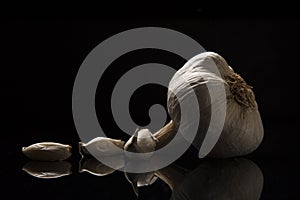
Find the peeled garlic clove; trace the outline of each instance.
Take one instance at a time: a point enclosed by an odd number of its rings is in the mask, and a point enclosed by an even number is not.
[[[143,153],[152,152],[155,150],[156,146],[157,140],[149,130],[150,129],[143,129],[137,128],[135,132],[132,136],[126,143],[124,147],[125,150],[135,152]]]
[[[112,173],[116,170],[105,165],[97,160],[98,159],[92,158],[87,158],[89,159],[84,159],[80,161],[79,170],[79,172],[87,172],[94,175],[99,176],[104,176]],[[119,167],[121,168],[124,165],[120,163],[119,165],[123,165]]]
[[[24,166],[22,169],[30,175],[38,178],[47,179],[58,178],[64,176],[69,175],[72,173],[71,169],[71,165],[70,163],[66,161],[58,162],[49,162],[35,161],[31,161],[24,165]]]
[[[81,154],[96,154],[100,156],[109,156],[118,154],[119,152],[118,150],[122,149],[123,151],[124,143],[124,142],[120,140],[113,139],[104,137],[98,137],[93,139],[87,143],[79,142],[79,146]]]
[[[25,147],[22,148],[22,152],[29,158],[33,160],[46,161],[59,161],[64,160],[70,157],[71,155],[71,147],[72,146],[63,144],[52,142],[41,142],[43,143],[38,143]]]

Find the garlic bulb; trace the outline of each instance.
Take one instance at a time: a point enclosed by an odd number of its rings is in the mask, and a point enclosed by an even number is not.
[[[71,155],[71,146],[63,144],[52,142],[41,142],[43,143],[38,143],[25,147],[22,148],[22,152],[29,158],[33,160],[46,161],[59,161],[64,160],[70,157]]]
[[[63,176],[70,175],[72,172],[70,163],[66,161],[56,162],[29,161],[29,162],[24,165],[22,169],[24,171],[28,173],[28,174],[37,178],[48,179],[58,178]]]
[[[195,92],[199,104],[200,114],[200,119],[198,131],[193,143],[195,147],[200,148],[202,144],[210,122],[212,113],[209,91],[207,87],[206,83],[224,84],[226,94],[227,104],[225,123],[220,138],[208,156],[223,158],[245,155],[255,150],[259,145],[263,138],[263,126],[253,92],[251,87],[237,74],[233,70],[221,56],[212,52],[207,52],[199,54],[194,62],[186,65],[176,72],[171,81],[173,88],[183,91],[190,91],[186,88],[191,86]],[[184,92],[179,93],[175,96],[169,89],[167,103],[168,111],[172,121],[156,133],[154,135],[159,141],[156,147],[160,148],[169,142],[173,138],[180,123],[181,116],[179,99],[182,101],[189,101],[191,95]],[[220,73],[221,77],[214,73],[207,70],[207,63],[214,61]],[[184,84],[176,79],[181,76],[184,76],[186,81]],[[189,127],[188,121],[184,126]],[[186,133],[180,133],[184,135]]]

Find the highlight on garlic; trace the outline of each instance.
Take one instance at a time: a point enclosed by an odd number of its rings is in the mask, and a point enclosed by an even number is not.
[[[175,96],[171,90],[168,91],[167,105],[169,114],[172,120],[164,127],[155,133],[154,137],[158,139],[157,148],[160,148],[169,143],[176,134],[179,126],[181,117],[179,100],[188,102],[191,97],[189,93],[183,91],[190,91],[186,88],[191,86],[195,92],[199,104],[200,114],[200,119],[197,134],[193,142],[194,146],[199,149],[202,144],[210,122],[212,113],[210,95],[206,84],[209,82],[215,84],[224,84],[226,95],[227,104],[225,122],[221,135],[216,144],[208,156],[220,158],[225,158],[249,154],[257,148],[263,139],[263,127],[257,104],[255,98],[252,87],[248,85],[240,75],[236,74],[233,70],[227,63],[224,58],[217,54],[212,52],[207,52],[197,55],[197,59],[178,70],[170,82],[172,87],[183,92],[179,93]],[[214,73],[207,70],[207,63],[214,62],[220,73],[221,77]],[[175,79],[184,75],[186,82],[183,84]],[[189,122],[186,123],[184,128],[188,130]],[[184,136],[186,132],[180,132]],[[217,108],[216,112],[221,112]]]
[[[57,178],[65,176],[72,174],[71,165],[69,162],[65,161],[50,162],[40,161],[30,161],[24,165],[22,169],[24,171],[28,173],[28,174],[37,178],[46,179],[50,179]]]
[[[43,143],[39,143],[33,144],[27,147],[22,147],[22,152],[29,158],[33,160],[44,161],[61,161],[67,159],[71,156],[71,148],[73,148],[69,145],[52,142],[41,142]]]
[[[178,166],[172,165],[154,172],[162,180],[169,185],[172,191],[171,199],[176,199],[180,200],[187,199],[192,200],[205,199],[214,199],[218,200],[229,199],[247,199],[256,200],[260,199],[263,187],[264,178],[262,172],[258,166],[250,160],[242,158],[236,159],[223,159],[217,160],[209,159],[202,162],[194,169],[188,172],[184,172]]]

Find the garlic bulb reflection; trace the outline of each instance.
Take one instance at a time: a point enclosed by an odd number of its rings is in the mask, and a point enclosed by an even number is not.
[[[263,187],[263,174],[256,164],[249,160],[241,158],[241,159],[210,160],[206,160],[201,163],[193,170],[187,173],[183,173],[181,168],[173,165],[157,171],[155,174],[170,186],[173,192],[171,199],[185,200],[196,200],[201,199],[208,200],[212,199],[216,200],[231,199],[242,200],[240,199],[259,200]]]
[[[183,91],[190,91],[186,88],[191,86],[195,92],[199,104],[200,114],[200,120],[197,135],[193,143],[195,147],[200,148],[202,144],[210,122],[212,113],[210,96],[207,84],[209,82],[219,84],[224,84],[227,102],[227,106],[225,122],[220,138],[208,156],[223,158],[245,155],[255,150],[259,145],[263,138],[263,126],[253,92],[250,86],[237,74],[233,70],[221,56],[215,53],[210,52],[206,52],[198,55],[194,63],[187,64],[179,70],[176,73],[171,81],[173,88]],[[192,95],[182,92],[175,95],[169,89],[167,103],[168,111],[172,121],[156,133],[154,135],[159,141],[157,145],[160,148],[169,142],[173,138],[180,123],[181,114],[179,101],[189,101]],[[221,77],[214,73],[207,70],[207,64],[214,62],[220,73]],[[175,79],[179,76],[184,76],[187,82],[183,83]],[[188,129],[189,124],[187,122],[184,129]],[[216,112],[220,112],[218,109]],[[180,133],[184,135],[186,133]]]

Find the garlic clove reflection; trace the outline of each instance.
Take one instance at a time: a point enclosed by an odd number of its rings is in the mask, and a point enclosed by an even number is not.
[[[45,179],[49,179],[58,178],[72,174],[71,165],[69,162],[65,161],[50,162],[40,161],[30,161],[24,165],[22,169],[22,170],[26,172],[30,175],[37,178]]]
[[[85,159],[83,162],[82,160],[80,161],[79,170],[80,173],[85,172],[87,172],[93,175],[100,176],[104,176],[112,173],[116,170],[114,169],[109,167],[98,161],[97,159],[93,158],[88,158],[90,159]]]
[[[129,183],[131,184],[134,191],[137,196],[139,195],[139,191],[138,187],[147,186],[148,186],[154,183],[158,178],[159,177],[155,176],[154,172],[142,173],[132,173],[124,172],[124,174]]]
[[[107,162],[109,160],[110,165],[114,167],[113,168],[102,163],[95,158],[92,157],[88,158],[82,158],[79,163],[79,171],[80,173],[85,172],[87,172],[93,175],[100,176],[104,176],[108,175],[121,168],[124,167],[124,157],[121,155],[114,155],[116,156],[111,156],[107,158],[106,159]]]

